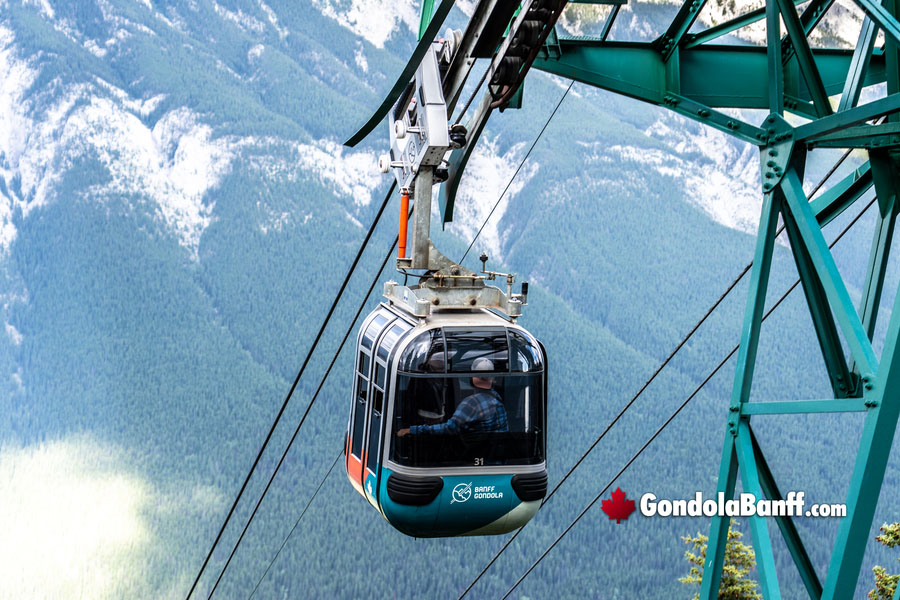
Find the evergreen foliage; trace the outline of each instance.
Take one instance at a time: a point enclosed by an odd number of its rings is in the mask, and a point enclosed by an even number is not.
[[[875,583],[875,588],[868,593],[869,600],[893,600],[900,578],[900,574],[896,575],[890,575],[884,567],[878,565],[873,568]],[[900,545],[900,522],[896,522],[892,524],[883,524],[880,529],[882,534],[874,538],[888,548],[893,548]]]
[[[719,600],[762,600],[758,587],[758,583],[749,576],[756,565],[755,554],[752,548],[740,541],[743,535],[736,527],[738,523],[736,519],[731,519],[728,532],[718,596]],[[708,541],[708,536],[698,532],[696,536],[683,536],[681,539],[692,548],[685,552],[685,558],[691,565],[688,575],[679,578],[680,583],[690,586],[699,586],[702,580]],[[693,600],[699,600],[699,592],[694,595]]]

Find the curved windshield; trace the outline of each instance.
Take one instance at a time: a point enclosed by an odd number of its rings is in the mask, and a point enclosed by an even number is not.
[[[392,429],[391,459],[399,464],[414,467],[445,467],[536,464],[544,461],[544,430],[543,373],[510,374],[487,370],[487,366],[475,359],[472,372],[436,375],[405,373],[398,373]]]

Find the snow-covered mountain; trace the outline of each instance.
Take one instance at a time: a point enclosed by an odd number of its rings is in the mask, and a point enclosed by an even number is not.
[[[387,137],[380,130],[356,150],[340,145],[378,103],[407,59],[418,29],[418,3],[411,0],[183,0],[0,0],[0,428],[0,507],[0,529],[0,597],[183,597],[390,182],[375,167]],[[759,211],[758,156],[752,148],[677,115],[576,84],[517,176],[510,179],[569,82],[534,71],[526,83],[524,107],[493,116],[471,160],[458,197],[455,222],[435,237],[448,254],[462,253],[509,184],[467,261],[475,268],[481,251],[535,285],[525,323],[546,342],[554,364],[551,479],[559,477],[624,401],[751,256]],[[496,539],[408,541],[368,514],[336,474],[322,490],[329,500],[299,532],[259,590],[268,597],[314,590],[321,597],[359,597],[390,589],[402,598],[456,594],[496,548]],[[229,597],[247,595],[340,447],[350,357],[345,352],[221,590]],[[684,395],[729,348],[737,335],[743,299],[736,298],[704,330],[597,457],[523,537],[532,549],[543,545],[595,491],[597,473],[605,473]],[[682,524],[655,522],[640,535],[670,556],[645,577],[623,556],[609,569],[597,559],[610,544],[635,544],[597,522],[580,550],[532,577],[529,595],[544,596],[564,588],[582,597],[607,589],[638,590],[641,597],[671,596],[681,591]],[[697,433],[696,421],[720,423],[729,381],[725,374],[647,458],[656,468],[639,470],[622,487],[692,492],[714,482],[721,430]],[[284,419],[293,428],[397,229],[393,204],[375,236],[323,342]],[[781,392],[784,378],[805,391],[816,390],[815,340],[801,327],[797,302],[763,356],[760,393]],[[614,35],[647,40],[678,4],[635,2],[625,5]],[[561,24],[568,33],[592,33],[606,8],[573,6]],[[821,39],[853,40],[859,12],[847,4],[846,20],[821,25]],[[741,3],[711,2],[700,20],[715,24],[744,7]],[[821,453],[826,442],[808,428],[797,434],[798,456]],[[525,550],[482,592],[493,597],[531,552]],[[461,27],[475,3],[467,0],[450,14],[450,25]],[[372,547],[390,551],[381,568],[365,571]],[[807,481],[810,493],[830,490],[821,477]],[[585,575],[561,588],[572,563]],[[792,274],[782,267],[772,281],[786,286]],[[808,533],[823,541],[831,532],[821,525]],[[283,448],[290,432],[278,430],[273,444]],[[779,248],[777,264],[790,266],[786,248]],[[832,422],[835,439],[850,435]]]

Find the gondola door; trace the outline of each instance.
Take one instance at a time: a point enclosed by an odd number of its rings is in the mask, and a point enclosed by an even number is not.
[[[347,468],[348,477],[357,491],[364,495],[365,456],[367,447],[366,440],[366,423],[369,412],[369,403],[372,393],[371,379],[374,362],[371,357],[375,351],[381,333],[394,317],[386,312],[376,313],[364,324],[357,347],[356,367],[354,373],[353,400],[348,427]]]
[[[363,486],[367,497],[377,508],[378,502],[377,496],[380,454],[380,449],[383,444],[384,414],[390,380],[390,358],[392,350],[404,333],[411,329],[411,325],[398,318],[386,331],[378,341],[377,350],[374,354],[374,364],[372,377],[370,383],[370,392],[368,408],[368,419],[365,438],[366,442],[364,451]]]

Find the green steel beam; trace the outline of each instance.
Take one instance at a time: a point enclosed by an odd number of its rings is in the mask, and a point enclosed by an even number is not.
[[[713,108],[768,108],[768,79],[766,49],[761,47],[708,45],[678,49],[677,58],[666,64],[650,44],[634,42],[602,42],[597,38],[560,36],[561,59],[537,58],[534,68],[655,104],[662,104],[667,91]],[[813,49],[813,56],[827,94],[839,94],[843,88],[852,59],[852,51]],[[876,53],[864,81],[865,86],[884,82],[884,55]],[[804,100],[808,100],[797,76],[787,72],[786,92]],[[669,89],[667,81],[678,80],[680,89]]]
[[[727,498],[733,497],[738,465],[738,434],[741,408],[748,400],[758,346],[759,334],[774,249],[774,243],[781,203],[774,193],[765,193],[753,264],[732,392],[728,422],[729,427],[725,437],[717,487],[717,492],[723,492]],[[717,600],[729,524],[725,517],[712,517],[705,564],[701,585],[700,598],[704,600]],[[742,471],[747,465],[740,461]],[[754,532],[755,545],[757,536]]]
[[[892,38],[896,43],[900,43],[900,24],[895,17],[884,7],[879,3],[874,0],[853,0],[884,32],[886,36]]]
[[[600,41],[605,41],[608,37],[619,13],[621,6],[616,4],[610,14],[606,19],[600,37]]]
[[[829,600],[839,600],[853,597],[884,477],[885,471],[900,413],[900,350],[900,293],[895,300],[882,355],[882,362],[876,377],[866,382],[866,399],[871,405],[866,418],[846,500],[847,514],[840,522],[834,550],[831,557],[823,598]]]
[[[788,0],[776,0],[784,23],[802,74],[819,116],[825,116],[833,113],[821,77],[818,72],[812,52],[806,37],[807,33],[792,3]]]
[[[767,518],[757,515],[749,516],[749,522],[756,559],[757,576],[763,596],[768,600],[772,600],[781,598]],[[738,435],[735,445],[737,450],[740,473],[744,491],[753,494],[757,500],[765,498],[761,486],[759,474],[759,467],[757,463],[750,432],[748,419],[741,418],[738,425]]]
[[[866,280],[860,304],[860,315],[869,339],[873,339],[893,237],[897,216],[898,200],[896,196],[896,190],[900,189],[900,181],[898,181],[898,163],[887,151],[872,151],[870,157],[879,210],[879,217],[876,223],[872,247],[868,263]]]
[[[796,128],[795,140],[804,140],[821,136],[888,114],[900,111],[900,93],[896,93],[861,106],[828,116],[807,124],[802,125]]]
[[[812,0],[800,16],[794,8],[797,0],[771,0],[765,7],[696,34],[687,34],[706,0],[685,1],[664,35],[653,43],[611,42],[595,38],[561,38],[559,60],[539,59],[533,67],[670,109],[756,145],[790,153],[791,142],[799,151],[812,147],[861,147],[871,149],[872,163],[864,164],[810,202],[804,194],[797,164],[782,163],[786,172],[764,201],[731,398],[727,432],[722,451],[717,489],[732,498],[737,477],[741,476],[744,489],[760,497],[780,498],[778,487],[748,423],[751,415],[866,412],[866,422],[848,494],[848,516],[841,523],[824,590],[791,519],[776,520],[811,598],[841,599],[853,596],[900,408],[900,296],[895,302],[880,366],[871,345],[899,203],[900,165],[890,149],[900,141],[900,62],[897,51],[900,34],[895,0],[854,0],[868,14],[855,51],[811,48],[807,38],[834,0]],[[777,222],[782,212],[836,399],[749,403]],[[820,229],[876,185],[880,212],[861,305],[857,313]],[[729,519],[715,516],[712,521],[700,595],[705,600],[718,598]],[[766,600],[780,597],[767,520],[758,517],[750,519],[761,587]],[[788,110],[812,120],[795,128],[763,129],[726,115],[721,108],[768,109],[777,116]],[[707,43],[766,16],[768,37],[767,47],[719,46]],[[888,97],[856,107],[862,87],[884,82],[888,83]],[[843,340],[861,371],[859,386],[843,352]],[[884,50],[873,48],[878,26],[888,36]],[[885,126],[863,124],[882,115],[893,115]],[[833,115],[829,96],[842,95],[838,113]],[[781,39],[782,18],[787,35]]]
[[[894,122],[877,125],[865,125],[849,127],[821,137],[810,140],[807,144],[808,148],[823,147],[850,148],[884,149],[900,147],[900,122]]]
[[[873,186],[873,179],[869,162],[862,165],[833,186],[810,202],[810,206],[820,226],[824,227],[862,196],[868,190]]]
[[[691,28],[700,12],[705,4],[707,0],[684,0],[677,14],[664,34],[657,40],[653,44],[654,48],[660,52],[664,62],[668,62],[680,44],[687,31]]]
[[[789,169],[780,183],[787,205],[796,223],[803,242],[806,246],[813,264],[825,291],[829,303],[854,359],[860,366],[860,371],[864,379],[874,376],[878,369],[878,361],[845,286],[826,242],[803,190],[801,183],[794,169]]]
[[[841,340],[830,309],[826,293],[818,276],[809,253],[803,242],[797,225],[790,211],[784,211],[782,216],[783,220],[814,326],[835,398],[848,398],[853,391],[851,372],[844,355]]]
[[[699,596],[700,600],[718,600],[721,576],[724,560],[724,552],[727,542],[727,537],[731,519],[725,516],[714,516],[711,520],[710,533],[708,539],[708,548],[705,559]],[[717,482],[717,492],[723,493],[726,498],[733,498],[738,470],[737,456],[735,446],[735,436],[730,432],[726,432],[724,442]]]
[[[562,57],[558,60],[536,59],[532,68],[541,70],[655,104],[662,104],[665,89],[665,66],[658,52],[645,43],[611,42],[602,43],[588,38],[568,38],[560,35]]]
[[[855,398],[847,399],[806,400],[761,402],[748,402],[743,404],[741,408],[741,415],[803,414],[822,413],[859,412],[867,410],[863,400]]]
[[[785,110],[810,119],[817,119],[820,115],[814,105],[790,94],[785,94],[784,96]]]
[[[782,56],[780,40],[781,32],[781,18],[776,1],[770,0],[766,2],[767,68],[767,106],[770,113],[783,116],[784,110],[784,99],[785,85],[784,74],[785,70],[782,61]]]
[[[682,48],[689,48],[704,44],[754,23],[765,18],[766,8],[762,7],[700,32],[692,34],[685,34]],[[800,18],[807,36],[824,15],[833,0],[813,0],[804,11]],[[782,42],[783,62],[787,62],[793,55],[790,40],[786,38]],[[789,0],[795,5],[802,4],[808,0]]]
[[[760,20],[764,18],[766,9],[762,7],[705,30],[698,33],[686,35],[682,48],[689,48],[703,44],[728,34]],[[791,0],[795,4],[800,4],[807,0]]]
[[[862,83],[869,65],[876,37],[877,30],[872,20],[867,15],[864,19],[860,34],[854,53],[837,112],[844,111],[857,105],[862,89]]]
[[[777,524],[811,599],[818,600],[822,593],[822,585],[794,523],[790,516],[775,516],[775,520]],[[753,430],[748,424],[748,428],[759,473],[759,478],[763,493],[767,498],[778,501],[784,499],[777,485]]]
[[[900,45],[895,38],[886,37],[884,46],[885,56],[885,65],[887,88],[887,94],[893,94],[900,93]],[[900,3],[896,0],[882,0],[882,4],[883,8],[896,17],[900,12]],[[900,115],[894,114],[888,117],[888,121],[896,122],[900,120]]]
[[[803,36],[807,37],[824,16],[832,4],[834,0],[812,0],[807,6],[800,16],[803,32]],[[787,64],[794,55],[794,49],[790,37],[786,36],[782,40],[782,56],[783,64]]]
[[[751,275],[747,301],[731,401],[731,414],[729,421],[733,434],[737,433],[737,422],[741,404],[749,399],[753,373],[755,366],[762,315],[765,307],[765,300],[773,253],[775,234],[779,215],[781,211],[782,201],[771,192],[764,195],[762,214]]]
[[[663,104],[678,113],[730,134],[744,141],[760,146],[765,144],[767,137],[767,132],[760,128],[733,117],[687,98],[673,93],[669,93],[664,97]]]

